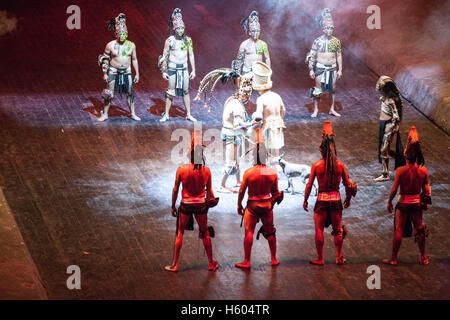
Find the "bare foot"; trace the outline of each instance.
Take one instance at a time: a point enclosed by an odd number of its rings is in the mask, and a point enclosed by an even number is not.
[[[276,259],[272,259],[271,264],[273,266],[278,266],[280,263],[280,261]]]
[[[108,119],[108,115],[106,114],[102,114],[98,119],[98,121],[104,121]]]
[[[135,114],[133,114],[132,113],[131,118],[136,121],[140,121],[142,119]]]
[[[341,115],[334,110],[335,109],[330,109],[329,114],[335,116],[340,117]]]
[[[337,265],[341,265],[345,264],[346,260],[344,256],[342,255],[338,258],[336,258],[336,263]]]
[[[236,263],[235,266],[236,267],[240,268],[249,269],[251,268],[251,266],[250,262],[242,262],[240,263]]]
[[[218,190],[218,192],[225,193],[236,193],[235,191],[229,188],[222,186],[220,186]]]
[[[382,263],[391,265],[395,265],[393,266],[397,265],[397,260],[385,259],[384,260],[383,258]]]
[[[177,265],[173,266],[175,265],[167,265],[169,266],[165,266],[165,270],[168,271],[172,272],[176,272],[178,271],[178,267]]]
[[[318,110],[316,110],[312,113],[314,114],[311,114],[312,119],[313,118],[317,117],[318,113]]]
[[[158,121],[163,122],[165,122],[169,120],[169,118],[168,114],[164,113],[163,112],[162,118]]]
[[[192,122],[196,122],[197,121],[193,116],[189,114],[189,115],[186,116],[186,119],[192,121]]]
[[[311,260],[310,263],[316,265],[324,265],[324,260],[314,259],[316,260]]]
[[[216,262],[218,261],[213,260],[211,264],[209,264],[208,271],[216,271],[219,267],[218,263]]]
[[[387,181],[389,180],[389,176],[380,175],[379,177],[373,179],[374,182],[378,182]]]
[[[419,264],[420,263],[422,265],[427,265],[429,264],[429,260],[430,260],[428,256],[424,255],[426,256],[421,256]]]

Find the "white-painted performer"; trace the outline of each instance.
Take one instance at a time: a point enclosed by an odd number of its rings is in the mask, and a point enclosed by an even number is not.
[[[186,108],[186,120],[197,121],[191,114],[189,90],[189,80],[195,79],[195,61],[193,49],[192,39],[185,34],[185,25],[182,19],[182,11],[177,7],[173,12],[169,22],[173,34],[166,40],[162,56],[159,57],[158,66],[161,70],[163,79],[168,81],[169,87],[165,92],[166,105],[165,106],[165,111],[162,115],[161,122],[169,121],[169,113],[172,102],[175,96],[182,96],[184,104]],[[188,71],[188,56],[192,70],[190,75]]]
[[[284,146],[284,136],[283,129],[286,128],[284,123],[285,111],[285,107],[282,98],[275,92],[271,91],[272,85],[271,77],[272,71],[269,66],[262,62],[254,62],[253,69],[253,89],[257,91],[260,95],[257,99],[257,107],[255,113],[262,114],[262,128],[266,143],[266,147],[269,152],[269,160],[271,164],[278,165],[278,161],[274,162],[275,158],[279,157],[280,153],[280,149]]]
[[[111,19],[108,25],[108,29],[115,32],[116,40],[110,41],[106,46],[104,53],[99,56],[98,63],[101,67],[103,72],[103,79],[107,84],[107,88],[103,90],[102,95],[105,100],[105,106],[102,114],[97,121],[105,121],[108,117],[108,113],[114,94],[115,87],[121,96],[124,92],[127,97],[127,101],[130,111],[132,119],[137,121],[141,120],[135,113],[134,91],[132,78],[131,63],[135,70],[136,74],[134,79],[134,83],[139,83],[139,70],[135,44],[127,39],[128,33],[126,23],[126,18],[125,14],[121,13],[115,18]]]
[[[337,38],[333,36],[334,26],[330,9],[326,8],[316,19],[323,32],[322,36],[314,40],[312,47],[306,58],[306,64],[308,64],[310,77],[315,80],[315,87],[311,90],[310,95],[314,100],[314,111],[311,117],[317,117],[320,98],[325,90],[331,93],[332,101],[329,114],[336,116],[341,116],[334,109],[335,100],[336,80],[342,77],[342,54],[341,43]]]
[[[252,126],[255,122],[250,119],[246,113],[245,106],[249,99],[252,93],[252,87],[253,73],[247,73],[241,76],[236,72],[228,68],[218,68],[208,73],[201,81],[196,100],[200,100],[201,93],[205,93],[205,107],[207,107],[212,98],[215,86],[219,82],[225,83],[232,79],[237,79],[237,90],[232,96],[228,98],[224,104],[222,118],[222,129],[221,133],[222,139],[225,145],[225,163],[222,172],[221,184],[218,191],[227,193],[236,192],[226,186],[226,181],[230,175],[236,175],[236,186],[240,186],[241,182],[241,178],[239,162],[242,155],[243,150],[242,146],[244,137],[248,128]]]
[[[259,39],[261,29],[260,26],[258,12],[252,11],[248,17],[242,21],[244,29],[249,38],[241,43],[236,59],[232,63],[232,68],[239,74],[244,74],[252,71],[253,63],[257,61],[263,61],[263,57],[266,64],[270,67],[270,58],[267,43]]]

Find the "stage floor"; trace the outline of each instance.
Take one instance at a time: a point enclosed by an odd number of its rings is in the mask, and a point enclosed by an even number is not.
[[[298,194],[286,194],[283,203],[274,210],[280,266],[271,268],[269,249],[265,238],[254,242],[251,272],[238,269],[233,265],[242,259],[244,230],[239,227],[240,219],[236,212],[237,194],[215,194],[221,198],[217,207],[211,209],[208,218],[216,231],[212,251],[221,268],[213,273],[207,271],[207,261],[197,229],[185,232],[178,273],[167,273],[163,268],[172,261],[175,221],[170,212],[170,199],[177,165],[171,161],[171,152],[178,141],[170,141],[173,131],[180,128],[192,130],[193,124],[183,119],[184,109],[181,98],[175,100],[173,110],[174,119],[163,124],[158,121],[164,107],[163,94],[146,80],[136,86],[136,108],[142,122],[131,121],[124,100],[115,97],[109,121],[96,122],[102,107],[100,70],[80,69],[80,74],[68,76],[74,79],[98,75],[97,87],[77,84],[77,91],[64,80],[50,89],[37,82],[17,90],[10,82],[0,100],[0,148],[0,185],[50,299],[449,299],[450,234],[449,229],[450,150],[449,137],[404,100],[404,119],[400,127],[403,143],[412,124],[418,128],[430,177],[433,205],[424,215],[424,222],[432,232],[427,241],[427,251],[431,258],[431,265],[420,266],[418,250],[412,238],[403,239],[397,267],[382,265],[380,259],[390,257],[393,232],[393,216],[386,211],[387,198],[393,182],[375,183],[371,180],[380,174],[381,168],[377,158],[379,101],[374,89],[377,75],[347,55],[344,59],[344,78],[337,82],[337,110],[343,116],[338,118],[327,115],[329,99],[323,99],[318,119],[311,119],[312,106],[306,69],[300,75],[296,66],[274,69],[274,91],[280,94],[287,106],[284,157],[289,161],[311,165],[321,156],[318,149],[324,120],[331,120],[336,136],[338,156],[345,164],[351,178],[358,183],[358,193],[349,209],[344,210],[343,220],[349,231],[342,250],[348,264],[337,267],[334,262],[334,247],[329,228],[325,233],[325,267],[316,267],[307,262],[316,256],[312,209],[315,197],[310,198],[310,213],[302,210],[304,185],[294,179]],[[220,129],[223,102],[233,91],[232,84],[217,90],[214,108],[209,114],[200,102],[192,102],[192,114],[203,123],[203,129]],[[68,290],[66,269],[70,264],[81,267],[81,290]],[[369,290],[366,285],[369,265],[378,265],[381,269],[381,290]],[[213,190],[219,186],[221,164],[212,162]],[[198,72],[191,93],[192,100],[203,72]],[[20,75],[23,79],[33,78],[37,70],[29,70],[30,74]],[[287,187],[287,179],[280,175],[280,188]],[[255,108],[256,94],[249,107],[250,114]],[[159,73],[151,80],[160,81]],[[159,30],[150,24],[149,30]]]

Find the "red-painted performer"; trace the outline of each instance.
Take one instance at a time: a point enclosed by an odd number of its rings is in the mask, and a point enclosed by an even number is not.
[[[213,228],[207,226],[207,213],[209,208],[217,205],[219,199],[214,197],[214,195],[211,184],[211,173],[209,168],[204,165],[203,146],[200,130],[195,130],[192,135],[190,151],[190,163],[185,165],[180,166],[177,170],[175,183],[172,194],[172,215],[177,218],[177,226],[174,253],[174,257],[172,265],[165,267],[166,271],[178,272],[178,263],[182,242],[184,232],[193,215],[199,225],[199,238],[203,239],[203,244],[207,254],[209,264],[208,271],[215,271],[219,266],[213,258],[211,241],[210,237],[214,237],[213,232]],[[177,211],[176,204],[180,182],[182,185],[182,199],[179,207]]]
[[[245,255],[244,261],[235,264],[236,267],[250,269],[251,267],[251,252],[256,224],[261,220],[263,225],[258,232],[257,240],[261,232],[268,241],[271,254],[271,265],[276,266],[280,264],[276,257],[276,229],[273,223],[273,207],[275,203],[280,203],[283,199],[283,192],[278,191],[278,178],[277,171],[270,167],[266,166],[267,155],[267,151],[264,144],[263,135],[260,128],[256,129],[256,145],[254,149],[254,153],[255,165],[251,168],[246,170],[244,174],[238,197],[238,214],[243,216],[245,227],[244,249]],[[242,205],[242,200],[248,187],[248,197],[246,209]]]
[[[407,143],[404,153],[407,163],[405,166],[397,168],[394,183],[389,198],[387,208],[388,212],[393,213],[393,208],[392,201],[400,186],[400,193],[398,201],[395,208],[395,232],[393,242],[393,247],[391,259],[385,259],[381,262],[392,265],[397,265],[397,256],[401,243],[405,228],[410,227],[412,221],[415,233],[415,240],[418,244],[420,252],[420,264],[426,265],[429,264],[429,257],[425,255],[425,239],[428,235],[428,228],[422,224],[422,218],[423,210],[427,210],[431,202],[431,190],[428,179],[428,174],[427,170],[424,166],[424,159],[416,127],[412,126],[409,132]]]
[[[333,130],[330,121],[325,121],[323,129],[322,138],[320,149],[323,158],[312,165],[311,170],[310,177],[305,189],[303,207],[305,211],[308,211],[308,199],[316,176],[319,186],[319,191],[316,203],[314,209],[315,235],[315,241],[318,258],[309,262],[316,265],[324,265],[323,250],[324,241],[323,230],[331,224],[333,229],[334,241],[336,249],[336,264],[340,265],[344,264],[346,260],[342,254],[342,250],[343,240],[347,232],[345,226],[341,225],[343,208],[339,191],[339,187],[341,179],[345,187],[346,195],[344,202],[344,207],[349,208],[351,197],[356,195],[357,188],[355,183],[349,179],[345,166],[337,157]]]

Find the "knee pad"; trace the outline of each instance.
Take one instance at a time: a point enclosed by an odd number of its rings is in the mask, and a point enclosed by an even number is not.
[[[170,100],[174,100],[173,99],[175,96],[175,90],[171,90],[169,89],[164,92],[164,96],[167,100],[168,97]]]
[[[423,240],[425,240],[426,236],[427,238],[429,234],[429,229],[425,225],[416,231],[415,235],[415,242]]]
[[[341,234],[343,239],[344,239],[346,235],[348,232],[348,231],[345,225],[342,225],[342,227],[340,229],[336,230],[333,229],[331,233],[331,235],[336,236],[341,236]]]
[[[112,100],[114,96],[114,92],[108,89],[104,89],[101,94],[102,98],[108,101],[111,101]]]
[[[259,240],[260,233],[261,234],[263,234],[264,238],[268,239],[271,236],[275,236],[276,232],[276,228],[272,225],[272,232],[265,232],[264,230],[264,226],[261,226],[261,227],[258,232],[257,235],[256,239]]]
[[[238,164],[234,161],[229,163],[228,163],[224,166],[223,171],[225,173],[229,175],[235,175],[238,170]]]
[[[317,88],[315,87],[311,89],[311,93],[310,94],[312,98],[320,98],[322,94],[323,93],[321,88]]]
[[[215,236],[215,231],[213,227],[214,226],[208,226],[208,227],[207,231],[202,232],[203,231],[199,231],[199,237],[200,239],[204,239],[206,237],[206,233],[208,232],[210,238],[214,238]]]

